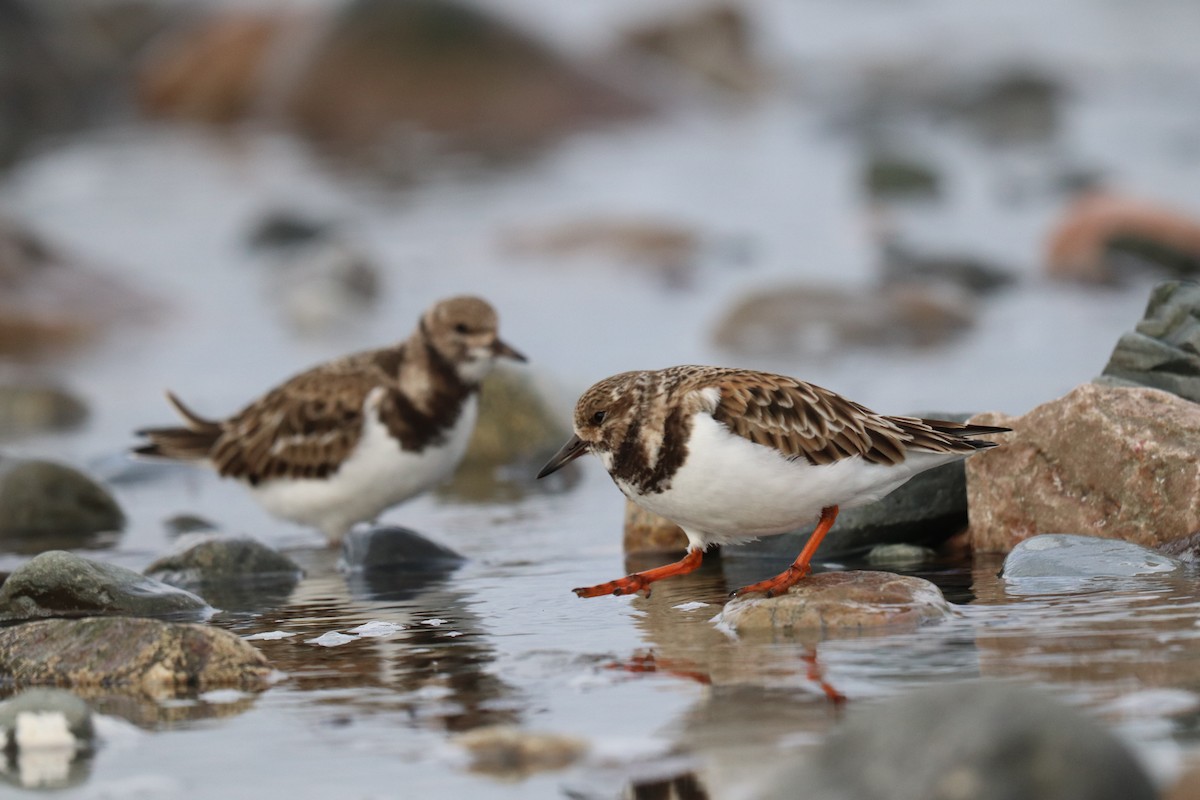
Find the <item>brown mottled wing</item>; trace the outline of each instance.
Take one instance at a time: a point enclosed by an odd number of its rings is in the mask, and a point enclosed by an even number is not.
[[[321,366],[292,378],[222,424],[223,433],[211,450],[210,457],[221,475],[246,479],[252,484],[274,477],[313,478],[331,475],[353,449],[361,436],[364,404],[371,390],[387,380],[382,371],[374,370],[360,357],[353,357]]]
[[[803,458],[813,464],[827,464],[858,455],[873,463],[894,464],[904,461],[906,450],[913,449],[943,453],[967,453],[990,444],[961,438],[962,434],[939,430],[919,418],[881,416],[861,405],[823,388],[787,377],[754,372],[730,371],[705,383],[721,392],[712,416],[735,433],[759,444],[772,447],[793,458]]]

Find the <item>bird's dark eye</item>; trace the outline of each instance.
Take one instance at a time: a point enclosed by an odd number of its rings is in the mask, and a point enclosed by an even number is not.
[[[602,410],[596,412],[592,415],[591,420],[593,424],[600,425],[604,420],[606,416],[606,411]]]
[[[459,323],[454,326],[454,330],[460,334],[464,334],[468,333],[468,326],[463,323]]]

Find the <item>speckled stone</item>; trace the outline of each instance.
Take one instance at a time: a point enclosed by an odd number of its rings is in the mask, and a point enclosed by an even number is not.
[[[915,628],[923,623],[952,615],[951,608],[935,585],[924,579],[872,571],[821,573],[807,577],[792,588],[787,594],[772,598],[754,594],[734,599],[727,604],[719,616],[719,622],[734,633],[831,634],[849,634],[883,628]]]

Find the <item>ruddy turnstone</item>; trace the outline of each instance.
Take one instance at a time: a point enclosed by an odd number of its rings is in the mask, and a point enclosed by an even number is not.
[[[574,590],[581,598],[637,592],[655,581],[696,570],[708,545],[734,543],[787,532],[817,520],[816,529],[795,561],[780,575],[742,588],[736,594],[763,591],[769,596],[785,591],[809,573],[812,556],[842,508],[860,506],[882,498],[918,473],[998,444],[969,437],[1007,432],[1005,428],[902,416],[883,416],[824,388],[789,377],[748,370],[700,366],[679,366],[661,370],[625,372],[596,383],[579,398],[574,411],[574,434],[537,475],[542,478],[587,452],[596,454],[620,490],[635,503],[678,524],[688,537],[689,549],[683,560],[603,584]]]
[[[497,337],[497,314],[486,301],[473,297],[456,297],[439,302],[425,312],[410,337],[397,345],[342,357],[297,374],[226,420],[209,420],[193,412],[169,391],[166,395],[187,426],[140,430],[151,442],[134,450],[134,454],[210,462],[221,476],[234,478],[247,485],[260,504],[277,517],[319,528],[336,544],[356,522],[374,519],[382,511],[436,485],[451,474],[463,456],[475,424],[479,385],[500,356],[524,362],[525,357]]]

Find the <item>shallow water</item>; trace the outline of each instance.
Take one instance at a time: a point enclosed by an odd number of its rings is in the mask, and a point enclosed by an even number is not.
[[[759,2],[769,53],[785,77],[778,92],[746,106],[687,104],[648,122],[571,138],[533,163],[464,175],[451,169],[400,190],[331,169],[286,135],[249,129],[223,138],[184,128],[135,126],[64,141],[21,166],[0,185],[0,206],[162,302],[157,318],[126,326],[89,351],[43,368],[89,400],[93,419],[83,431],[10,442],[4,452],[68,460],[110,481],[131,520],[118,542],[84,553],[140,569],[171,546],[162,521],[185,511],[262,539],[300,560],[308,575],[288,597],[229,598],[213,623],[254,639],[283,675],[259,696],[220,692],[162,703],[111,698],[101,704],[103,746],[65,797],[219,798],[448,796],[609,798],[691,774],[712,798],[750,798],[787,756],[811,746],[842,714],[830,692],[855,705],[914,686],[983,676],[1040,683],[1095,712],[1136,746],[1163,780],[1195,749],[1200,646],[1195,581],[1160,578],[1079,586],[1005,586],[994,559],[933,565],[923,571],[956,605],[956,617],[918,631],[823,641],[738,641],[711,623],[729,589],[777,571],[782,565],[713,560],[695,575],[660,584],[650,598],[578,600],[569,589],[622,575],[621,498],[595,463],[584,464],[575,487],[489,504],[428,495],[384,515],[465,554],[461,569],[379,584],[341,574],[316,534],[273,521],[235,487],[199,470],[133,468],[121,455],[135,428],[171,419],[160,392],[169,386],[204,413],[230,412],[274,382],[320,359],[399,338],[431,300],[457,291],[479,292],[498,305],[504,333],[566,411],[578,390],[613,371],[688,362],[730,363],[789,371],[885,411],[997,409],[1017,414],[1099,373],[1117,337],[1140,317],[1152,276],[1105,290],[1047,283],[1037,275],[1042,237],[1064,199],[1047,189],[1048,175],[1065,166],[1099,167],[1119,186],[1195,210],[1200,122],[1191,4],[1157,1],[1153,13],[1088,2],[959,4],[933,0],[916,4]],[[950,345],[926,351],[847,350],[823,357],[740,359],[714,349],[709,337],[720,312],[743,292],[791,279],[861,286],[871,282],[877,254],[864,233],[871,219],[856,185],[863,145],[843,129],[846,106],[871,71],[908,69],[915,62],[939,74],[1016,63],[1040,64],[1071,87],[1058,139],[1043,147],[996,150],[956,131],[914,123],[904,134],[934,158],[949,183],[945,200],[892,210],[906,237],[920,245],[993,257],[1020,275],[1017,287],[982,304],[976,329]],[[323,337],[298,337],[282,323],[268,263],[243,241],[260,214],[281,207],[334,219],[383,266],[384,297],[377,311]],[[679,221],[710,237],[749,240],[748,259],[701,258],[687,286],[600,261],[519,258],[497,246],[506,230],[596,216],[638,216]],[[452,735],[490,723],[580,737],[592,746],[584,761],[562,771],[503,777],[472,772]],[[573,3],[509,0],[513,11],[569,47],[609,38],[640,4]],[[28,557],[4,552],[0,572]],[[932,42],[945,52],[925,63]]]

